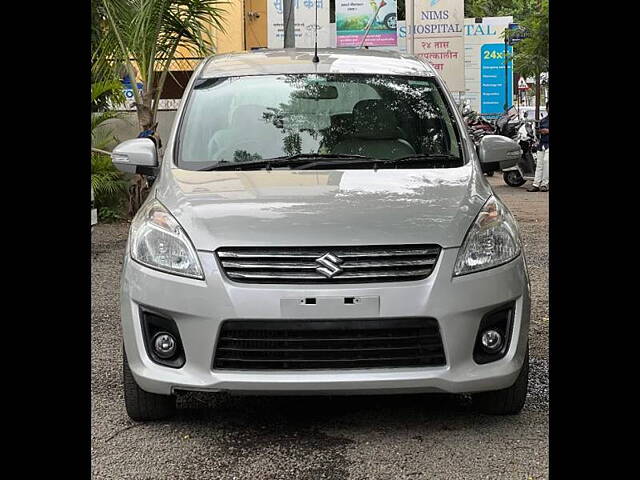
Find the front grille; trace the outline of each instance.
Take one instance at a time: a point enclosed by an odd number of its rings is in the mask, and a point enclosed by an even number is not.
[[[404,281],[424,279],[430,275],[438,259],[441,248],[436,245],[346,247],[220,247],[216,252],[224,272],[231,279],[238,282],[255,283],[322,283],[326,284],[345,283]]]
[[[331,369],[359,369],[364,368],[440,366],[445,364],[445,355],[437,321],[432,318],[403,318],[399,319],[285,320],[228,320],[223,323],[218,339],[213,365],[213,369],[256,370]]]

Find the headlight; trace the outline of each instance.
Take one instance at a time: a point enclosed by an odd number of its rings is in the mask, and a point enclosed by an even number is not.
[[[195,250],[191,242],[178,222],[159,201],[154,199],[144,205],[134,218],[131,229],[130,252],[132,259],[148,267],[170,273],[193,278],[204,279],[204,274]]]
[[[454,276],[462,275],[495,267],[508,262],[517,257],[520,253],[521,249],[519,236],[515,220],[509,211],[496,197],[492,196],[485,204],[467,234],[462,246],[459,251],[454,270]]]

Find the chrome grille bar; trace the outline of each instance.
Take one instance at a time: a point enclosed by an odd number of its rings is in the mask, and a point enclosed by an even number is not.
[[[272,262],[268,263],[240,261],[221,261],[224,268],[254,269],[309,269],[314,270],[318,267],[318,263],[274,263]],[[435,259],[410,260],[373,261],[345,262],[339,265],[344,269],[365,268],[383,268],[409,266],[429,266],[435,264]]]
[[[357,250],[332,249],[330,246],[326,248],[309,250],[295,249],[280,250],[264,249],[235,251],[230,249],[220,249],[217,251],[219,258],[290,258],[294,259],[303,258],[318,258],[329,251],[334,254],[342,258],[379,257],[400,256],[412,256],[439,255],[440,247],[435,247],[424,249],[390,250],[386,249],[378,250],[373,249]]]
[[[436,245],[415,245],[395,246],[332,247],[221,247],[216,253],[223,271],[230,279],[238,282],[259,283],[323,283],[327,284],[373,282],[406,281],[422,279],[430,275],[438,260],[441,248]],[[337,260],[336,267],[327,269],[321,259],[328,254],[330,259]],[[332,276],[327,275],[328,271]]]

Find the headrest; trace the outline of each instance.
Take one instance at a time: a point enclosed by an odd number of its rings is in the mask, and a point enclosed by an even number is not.
[[[345,132],[343,131],[348,131],[352,130],[353,126],[352,118],[352,114],[348,113],[346,114],[335,114],[330,117],[331,123],[331,128],[335,130]]]
[[[355,104],[353,111],[354,136],[359,138],[376,139],[394,139],[399,137],[397,120],[394,113],[385,106],[383,100],[373,99],[362,100]]]

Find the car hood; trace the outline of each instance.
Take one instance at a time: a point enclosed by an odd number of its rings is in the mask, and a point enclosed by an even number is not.
[[[209,172],[169,169],[156,186],[155,195],[171,212],[181,224],[198,250],[212,251],[221,246],[347,246],[351,245],[436,244],[446,248],[460,246],[472,222],[491,192],[489,185],[471,163],[459,168],[438,169],[330,170],[213,171]]]

